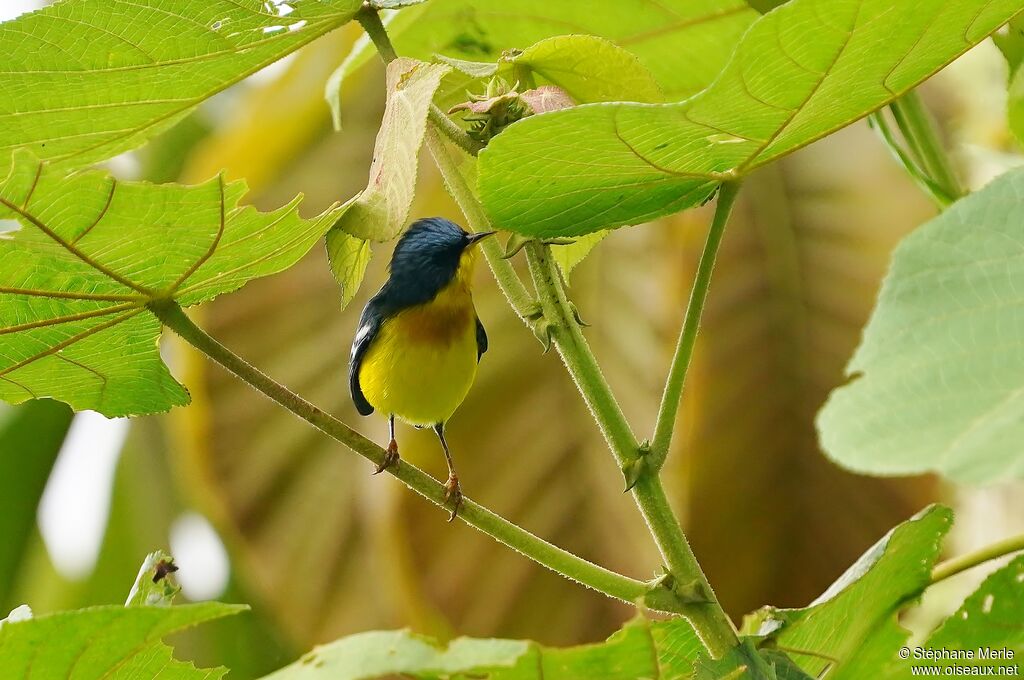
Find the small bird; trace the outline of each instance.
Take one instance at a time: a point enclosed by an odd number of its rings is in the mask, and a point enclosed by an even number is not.
[[[349,379],[351,395],[359,413],[365,416],[377,410],[388,415],[390,436],[385,458],[374,475],[399,462],[399,453],[395,433],[395,417],[417,427],[431,427],[438,436],[447,461],[449,475],[445,488],[445,500],[453,505],[449,521],[454,520],[462,502],[461,487],[444,434],[445,423],[464,400],[475,378],[479,361],[488,348],[487,334],[475,310],[471,290],[476,243],[495,232],[469,233],[447,219],[434,217],[416,220],[398,241],[389,268],[389,279],[364,307],[351,349]]]

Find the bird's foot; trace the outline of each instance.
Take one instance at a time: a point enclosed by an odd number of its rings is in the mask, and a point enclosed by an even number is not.
[[[397,466],[400,459],[397,441],[392,438],[386,450],[384,459],[373,474],[376,475],[393,466]]]
[[[444,496],[445,503],[452,502],[452,508],[449,522],[454,521],[463,502],[463,496],[458,477],[454,473],[450,473],[448,480],[444,486],[445,491]]]

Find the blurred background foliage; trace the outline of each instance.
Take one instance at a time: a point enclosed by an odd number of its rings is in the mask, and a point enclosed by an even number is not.
[[[197,512],[209,519],[227,550],[230,573],[213,598],[251,603],[252,614],[214,623],[177,641],[178,654],[234,669],[231,677],[246,678],[280,667],[313,644],[358,631],[406,626],[431,635],[529,637],[554,646],[603,639],[631,615],[630,608],[571,584],[437,511],[388,476],[370,478],[370,466],[172,340],[166,347],[171,366],[192,391],[193,406],[132,423],[114,472],[103,539],[94,565],[72,578],[53,563],[35,514],[72,417],[64,407],[46,401],[0,411],[0,609],[28,602],[38,612],[123,600],[144,554],[166,545],[183,513]],[[765,603],[795,607],[809,602],[885,531],[934,499],[959,509],[958,551],[1021,529],[1021,488],[952,489],[931,478],[874,479],[847,474],[826,460],[817,448],[813,417],[857,343],[894,244],[936,211],[862,122],[757,173],[747,182],[718,263],[666,480],[699,557],[726,608],[736,617]],[[511,313],[483,266],[479,268],[476,304],[493,340],[476,385],[450,426],[450,439],[466,491],[496,511],[582,556],[637,577],[653,577],[658,556],[590,417],[554,353],[544,355],[531,333]],[[275,208],[302,191],[308,216],[363,188],[383,104],[383,68],[375,61],[346,80],[342,94],[345,132],[333,132],[322,86],[359,34],[351,25],[217,97],[147,148],[112,162],[114,171],[156,180],[202,181],[221,169],[250,183],[254,204]],[[710,212],[702,208],[610,234],[571,276],[571,290],[606,375],[637,432],[652,429],[660,392]],[[383,280],[389,246],[377,246],[363,290],[343,313],[321,248],[285,274],[260,280],[203,308],[201,322],[214,336],[279,380],[376,439],[387,437],[383,418],[359,419],[348,398],[344,377],[348,348],[361,305]],[[924,92],[969,183],[975,186],[1020,158],[1005,125],[1005,67],[994,47],[986,42],[930,82]],[[414,214],[460,217],[429,162],[423,162]],[[403,456],[441,476],[445,463],[431,435],[402,426]],[[953,582],[929,597],[917,618],[948,609],[969,585]]]

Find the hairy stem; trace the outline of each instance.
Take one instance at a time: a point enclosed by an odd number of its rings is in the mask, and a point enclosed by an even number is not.
[[[911,91],[892,103],[889,107],[900,130],[924,174],[953,202],[962,196],[964,192],[938,134],[934,123],[916,91]]]
[[[527,323],[541,323],[551,337],[620,465],[624,468],[640,458],[640,448],[585,339],[560,281],[548,247],[536,242],[527,245],[528,259],[540,301],[534,301],[507,260],[502,259],[498,244],[485,242],[482,247],[496,280],[517,314]],[[692,552],[665,495],[660,479],[656,473],[642,475],[632,492],[664,557],[669,573],[668,589],[672,602],[667,608],[682,614],[687,618],[713,657],[721,657],[739,644],[735,629],[719,603]],[[428,129],[426,140],[450,192],[474,230],[488,230],[491,225],[476,196],[463,177],[456,163],[435,133]],[[364,17],[360,19],[385,61],[395,58],[395,51],[378,16]],[[431,116],[435,129],[450,136],[450,126]],[[761,677],[761,659],[757,657],[750,661],[756,677]],[[653,592],[647,592],[645,602],[654,603]],[[463,148],[469,150],[466,145],[453,138]],[[656,594],[664,595],[664,587]]]
[[[988,561],[1002,557],[1020,551],[1024,551],[1024,534],[1022,534],[1001,540],[964,555],[943,562],[934,568],[931,577],[931,584],[934,584]]]
[[[639,445],[608,385],[575,317],[548,246],[535,241],[526,245],[528,260],[543,312],[547,330],[618,462],[625,469],[632,464],[643,464]],[[672,582],[668,585],[679,597],[679,607],[711,654],[719,658],[739,643],[736,633],[699,565],[671,508],[658,475],[648,468],[639,478],[631,492],[660,550]]]
[[[668,454],[685,383],[686,376],[693,352],[718,250],[739,188],[738,183],[724,183],[720,188],[714,216],[699,263],[679,337],[670,367],[658,414],[649,457],[651,470],[660,470]]]
[[[457,161],[451,154],[441,138],[432,130],[428,129],[426,133],[426,143],[439,170],[448,191],[465,216],[472,231],[491,231],[490,222],[461,172]],[[495,238],[483,240],[478,247],[483,251],[497,283],[518,316],[526,322],[537,312],[537,302],[526,288],[508,260],[503,258],[500,244]]]
[[[151,302],[148,307],[162,322],[198,350],[258,391],[326,434],[378,466],[383,461],[385,453],[383,449],[339,420],[281,385],[233,353],[193,323],[176,303],[169,301]],[[545,541],[467,498],[458,515],[461,520],[535,561],[564,576],[609,596],[632,603],[644,597],[651,589],[649,585],[600,567]],[[403,460],[399,465],[386,470],[413,490],[440,507],[445,507],[444,486],[429,475]]]
[[[375,45],[382,60],[387,64],[396,59],[397,55],[381,20],[376,10],[368,6],[364,6],[355,16]],[[428,118],[434,126],[471,155],[475,155],[483,148],[482,144],[472,138],[461,128],[452,121],[439,107],[432,103],[428,112]]]

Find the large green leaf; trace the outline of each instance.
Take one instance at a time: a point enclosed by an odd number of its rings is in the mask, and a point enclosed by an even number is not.
[[[670,680],[690,677],[702,647],[689,625],[683,619],[653,623],[637,617],[603,643],[561,649],[544,647],[528,641],[458,638],[443,648],[431,640],[402,631],[357,634],[317,648],[292,665],[269,676],[267,680],[366,680],[398,673],[417,678],[466,678],[487,677],[493,680],[621,680],[625,678],[659,678]]]
[[[28,147],[40,158],[62,165],[84,166],[131,149],[181,120],[201,101],[351,19],[362,3],[358,0],[292,0],[288,3],[271,3],[258,0],[68,0],[0,25],[0,139],[0,155],[15,147]]]
[[[525,119],[502,133],[481,153],[479,186],[482,198],[497,227],[533,236],[580,235],[606,227],[633,224],[690,207],[707,198],[719,181],[733,179],[832,132],[897,98],[995,30],[1022,9],[1021,0],[928,0],[912,3],[893,3],[889,0],[794,0],[759,19],[744,36],[725,69],[707,89],[684,102],[671,105],[611,104],[584,106]]]
[[[0,185],[0,218],[16,220],[22,227],[0,240],[0,256],[5,264],[0,275],[0,398],[15,403],[38,397],[52,397],[79,409],[93,409],[110,416],[155,412],[188,402],[188,396],[160,360],[157,342],[161,325],[145,306],[153,299],[173,299],[188,307],[241,287],[247,280],[284,270],[304,255],[338,217],[340,209],[330,210],[310,221],[298,217],[298,200],[267,214],[237,204],[246,191],[244,183],[226,183],[221,177],[198,186],[152,185],[141,182],[119,182],[103,172],[93,171],[67,176],[25,153],[17,153],[7,178]]]
[[[880,647],[894,655],[907,634],[895,624],[899,610],[919,595],[930,582],[931,569],[939,554],[942,539],[951,526],[952,514],[946,507],[932,506],[892,530],[858,560],[824,593],[805,609],[783,610],[768,608],[760,612],[760,633],[770,636],[774,645],[791,653],[802,669],[813,677],[819,677],[828,668],[830,678],[864,678],[861,654],[867,650],[875,654]]]
[[[1020,237],[1020,207],[1024,194],[1024,170],[1012,170],[981,190],[963,199],[906,238],[897,249],[864,338],[846,370],[855,377],[850,384],[835,390],[819,415],[818,424],[824,449],[834,460],[851,469],[876,474],[910,474],[935,471],[961,481],[980,482],[1024,476],[1024,450],[1019,446],[1024,433],[1024,365],[1020,360],[1017,340],[1024,329],[1024,303],[1018,282],[1024,274],[1024,242]]]
[[[584,103],[619,101],[656,102],[663,101],[663,95],[651,72],[630,52],[605,39],[587,35],[564,35],[543,40],[524,49],[522,54],[510,59],[518,71],[526,69],[569,93],[577,102]]]
[[[1024,652],[1024,556],[1018,556],[1007,565],[987,577],[978,589],[966,599],[962,606],[935,630],[918,649],[936,652],[947,650],[969,650],[974,654],[972,659],[937,659],[930,663],[917,660],[895,662],[895,677],[912,677],[910,665],[931,665],[943,667],[947,675],[952,674],[950,667],[981,669],[996,666],[1018,667]],[[1004,652],[1005,657],[991,657],[992,651]],[[964,675],[983,675],[985,672],[957,673]],[[986,651],[987,658],[980,653]]]
[[[51,614],[0,626],[0,658],[5,678],[75,678],[79,680],[101,679],[160,678],[170,680],[208,680],[222,677],[226,669],[197,669],[191,664],[174,660],[171,648],[161,642],[163,637],[201,623],[244,611],[245,606],[205,603],[170,607],[137,607],[103,606]]]
[[[740,38],[758,14],[741,0],[620,0],[602,5],[597,11],[592,0],[433,0],[427,3],[401,11],[388,20],[388,30],[400,54],[428,60],[435,54],[478,61],[496,60],[507,48],[523,49],[543,39],[566,34],[583,34],[603,37],[635,54],[653,75],[671,101],[695,93],[707,85],[719,71]],[[327,84],[327,98],[338,117],[338,94],[342,81],[374,56],[374,48],[366,39],[357,46]]]

